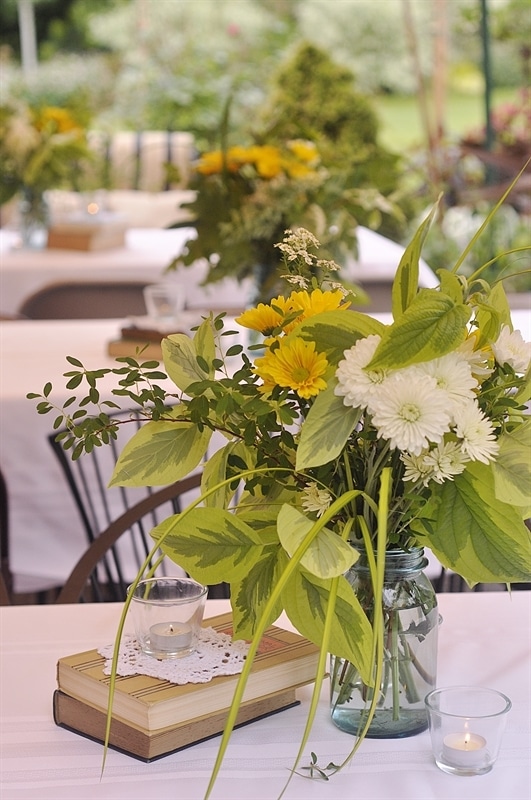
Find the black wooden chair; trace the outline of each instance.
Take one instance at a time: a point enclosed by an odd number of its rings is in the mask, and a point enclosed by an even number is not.
[[[75,566],[61,590],[56,603],[97,602],[110,600],[123,601],[126,595],[127,583],[111,574],[116,567],[115,554],[122,538],[133,531],[139,526],[145,531],[172,513],[180,510],[180,502],[183,496],[199,486],[201,477],[198,473],[149,495],[128,510],[110,524],[91,544]],[[209,597],[228,598],[228,587],[224,584],[209,587]],[[151,538],[147,544],[145,556],[153,546]]]
[[[35,292],[24,300],[17,311],[25,318],[37,320],[54,319],[91,319],[120,318],[130,316],[143,316],[147,313],[143,295],[143,290],[150,281],[114,281],[110,282],[100,281],[66,281],[48,284]]]
[[[2,472],[0,470],[0,605],[7,605],[11,603],[12,591],[12,576],[10,568],[9,555],[9,523],[8,500],[7,486]]]

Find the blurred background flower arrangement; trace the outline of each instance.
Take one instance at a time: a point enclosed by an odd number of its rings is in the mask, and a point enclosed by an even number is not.
[[[84,174],[93,158],[89,150],[86,133],[88,120],[85,115],[65,107],[47,106],[32,106],[21,101],[0,106],[0,157],[2,161],[2,169],[0,177],[0,206],[18,195],[20,200],[19,207],[20,225],[23,238],[31,239],[35,230],[48,227],[49,215],[46,192],[51,189],[66,188],[78,191],[83,186]]]

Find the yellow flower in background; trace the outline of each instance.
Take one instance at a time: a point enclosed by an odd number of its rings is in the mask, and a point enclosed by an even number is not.
[[[322,377],[326,371],[328,364],[326,357],[322,354],[317,352],[313,341],[307,342],[297,338],[292,340],[281,340],[279,346],[268,351],[263,358],[257,359],[255,363],[255,372],[264,382],[263,391],[270,391],[274,384],[284,388],[291,388],[301,397],[307,399],[316,395],[328,385]]]
[[[319,153],[314,143],[307,140],[296,139],[298,140],[291,140],[287,145],[288,149],[292,152],[297,159],[302,162],[315,163],[319,162]]]
[[[82,132],[82,127],[73,117],[67,109],[53,106],[46,106],[35,112],[35,126],[38,131],[42,131],[48,129],[58,133],[67,133],[78,130]]]

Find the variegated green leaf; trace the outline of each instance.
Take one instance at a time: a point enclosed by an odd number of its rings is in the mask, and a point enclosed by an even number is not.
[[[494,477],[492,468],[479,462],[471,462],[462,474],[444,483],[436,500],[430,500],[420,512],[424,523],[425,543],[446,567],[466,576],[471,583],[531,581],[531,542],[529,531],[522,520],[518,509],[497,499],[495,495]]]
[[[347,659],[357,667],[365,683],[370,684],[372,680],[372,628],[351,586],[344,577],[340,577],[328,650],[333,654]],[[303,569],[299,569],[282,593],[282,603],[291,622],[300,633],[319,646],[322,639],[331,581],[318,578],[308,573]]]
[[[266,545],[263,549],[260,559],[249,568],[247,574],[239,581],[231,584],[231,603],[233,614],[234,633],[236,637],[250,639],[254,636],[258,622],[262,616],[273,587],[277,584],[280,575],[286,564],[286,555],[277,541],[276,545]],[[280,599],[270,613],[267,623],[272,624],[280,615],[283,609]]]
[[[317,534],[301,559],[301,565],[312,574],[324,579],[335,577],[342,574],[348,570],[356,560],[356,551],[336,534],[323,527]],[[278,536],[282,545],[290,558],[315,524],[293,506],[284,505],[280,510],[277,521]]]
[[[326,354],[329,363],[336,365],[343,356],[344,352],[355,344],[358,339],[363,338],[371,334],[382,334],[385,327],[382,323],[360,312],[346,310],[348,311],[329,311],[310,317],[297,326],[290,336],[299,336],[308,341],[315,341],[317,350]]]
[[[301,428],[299,444],[296,459],[296,469],[300,471],[327,463],[339,455],[360,418],[360,410],[345,406],[343,402],[343,397],[339,397],[334,394],[334,389],[337,383],[334,379],[315,399]]]
[[[212,432],[205,428],[201,433],[193,423],[178,421],[179,410],[175,409],[170,413],[175,416],[175,421],[160,420],[150,421],[143,425],[124,447],[117,461],[110,484],[112,486],[149,486],[166,485],[185,477],[197,467],[206,452]]]
[[[212,319],[211,315],[201,323],[194,335],[193,339],[196,353],[204,359],[209,364],[211,364],[216,355],[216,345],[213,328]],[[211,370],[210,377],[213,377],[213,370]]]
[[[387,327],[380,343],[368,367],[371,369],[400,368],[439,357],[457,348],[466,338],[466,326],[470,316],[470,309],[465,304],[457,304],[448,296],[429,290],[421,290],[414,301],[396,322]]]
[[[195,343],[186,334],[172,334],[162,340],[162,351],[165,369],[168,375],[178,388],[185,392],[190,384],[208,379],[213,376],[213,370],[209,373],[205,372],[198,364]]]
[[[496,496],[504,502],[525,509],[525,516],[531,516],[531,421],[527,420],[518,427],[517,432],[503,434],[499,439],[500,451],[493,468]]]
[[[198,507],[182,515],[176,515],[166,520],[155,528],[152,533],[154,538],[161,541],[161,549],[173,561],[181,566],[198,581],[205,584],[214,584],[224,581],[230,582],[242,580],[256,562],[260,560],[262,552],[262,542],[258,534],[235,515],[228,511],[216,508],[204,508]]]
[[[418,291],[419,271],[419,264],[422,248],[438,208],[436,203],[418,228],[410,242],[405,249],[398,266],[392,288],[392,309],[394,320],[399,319],[404,311],[412,304]]]

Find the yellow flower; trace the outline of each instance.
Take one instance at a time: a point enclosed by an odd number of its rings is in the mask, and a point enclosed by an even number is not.
[[[282,340],[277,348],[268,351],[264,357],[256,360],[255,365],[255,372],[264,382],[263,391],[270,391],[273,385],[292,389],[297,392],[299,396],[306,399],[316,395],[322,390],[326,388],[326,383],[322,377],[328,366],[327,357],[315,351],[315,342],[306,342],[298,338],[291,340]]]
[[[274,178],[282,172],[282,162],[279,150],[274,146],[255,147],[255,163],[256,169],[260,177],[268,179]]]
[[[296,139],[287,143],[287,147],[299,161],[310,163],[318,161],[319,155],[316,147],[314,143],[306,140]]]
[[[43,108],[36,114],[35,123],[35,127],[40,131],[50,129],[59,133],[67,133],[72,131],[81,130],[81,126],[79,124],[66,109],[53,106],[48,106]]]
[[[279,296],[272,300],[270,305],[260,303],[257,307],[249,309],[244,312],[234,320],[242,326],[259,332],[266,336],[271,334],[273,330],[277,328],[282,324],[284,317],[290,310],[288,302],[284,296]],[[277,307],[282,313],[276,310]]]
[[[285,331],[289,332],[299,325],[303,320],[326,311],[337,310],[346,310],[350,304],[349,302],[344,302],[344,296],[340,290],[326,291],[319,289],[314,289],[311,293],[304,291],[295,291],[290,294],[287,303],[291,311],[300,310],[301,312],[294,321],[285,326]]]
[[[210,175],[219,173],[222,171],[223,161],[223,155],[221,151],[213,151],[204,154],[199,161],[196,168],[199,173],[206,175]]]

